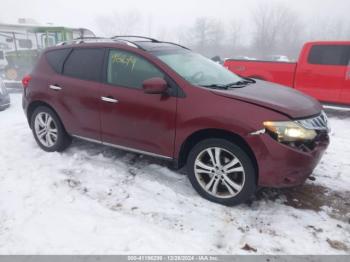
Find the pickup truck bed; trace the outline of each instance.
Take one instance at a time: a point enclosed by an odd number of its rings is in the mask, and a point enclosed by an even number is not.
[[[311,42],[305,44],[300,55],[297,63],[242,60],[227,59],[223,65],[233,72],[244,77],[249,77],[277,83],[289,87],[294,88],[323,102],[328,103],[350,106],[350,41],[344,41],[332,42],[329,41],[325,42]]]
[[[272,62],[252,60],[239,60],[229,59],[225,61],[225,65],[229,70],[238,74],[246,77],[250,77],[263,80],[266,80],[290,87],[293,87],[294,83],[294,75],[297,67],[297,63],[281,62]]]

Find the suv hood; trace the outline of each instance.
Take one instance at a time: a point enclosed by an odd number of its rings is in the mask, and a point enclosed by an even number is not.
[[[322,109],[321,104],[313,98],[291,88],[265,81],[256,80],[256,83],[248,85],[242,88],[231,88],[227,90],[212,90],[212,92],[218,95],[251,103],[280,112],[292,118],[302,118],[319,114]]]

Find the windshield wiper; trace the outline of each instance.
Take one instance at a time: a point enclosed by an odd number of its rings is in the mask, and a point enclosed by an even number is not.
[[[243,87],[247,85],[256,83],[257,82],[253,79],[247,78],[243,78],[243,80],[242,80],[228,84],[224,86],[225,88],[238,87]]]
[[[201,85],[201,86],[209,88],[218,89],[226,89],[226,90],[230,88],[239,87],[243,87],[249,84],[252,84],[257,82],[253,79],[247,78],[242,78],[244,79],[236,82],[235,82],[224,85],[213,84],[207,85]]]
[[[228,86],[226,85],[219,85],[215,84],[212,84],[208,85],[202,85],[200,86],[210,88],[217,89],[228,89]]]

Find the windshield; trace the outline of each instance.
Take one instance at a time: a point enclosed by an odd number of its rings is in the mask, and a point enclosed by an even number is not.
[[[188,51],[180,51],[166,51],[155,53],[157,57],[169,66],[181,76],[189,82],[194,85],[207,86],[223,86],[238,82],[243,79],[231,72],[227,69],[219,64],[199,54]]]

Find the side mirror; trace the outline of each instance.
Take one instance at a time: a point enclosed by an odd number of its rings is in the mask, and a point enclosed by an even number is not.
[[[143,82],[143,89],[146,94],[162,94],[166,92],[168,88],[168,84],[167,83],[164,79],[157,77],[155,78],[148,79]]]

